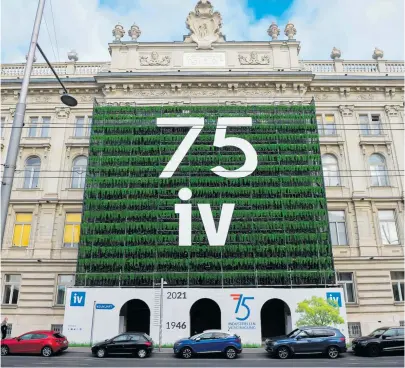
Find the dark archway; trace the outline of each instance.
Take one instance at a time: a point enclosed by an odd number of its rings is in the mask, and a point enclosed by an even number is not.
[[[144,301],[137,299],[132,299],[125,303],[122,307],[120,311],[120,321],[119,332],[142,332],[150,334],[150,310],[148,306]]]
[[[270,299],[264,304],[261,310],[261,328],[262,340],[271,337],[284,335],[290,332],[292,327],[291,324],[291,314],[290,309],[287,304],[283,301],[279,299]]]
[[[191,336],[209,329],[221,329],[221,310],[218,304],[214,301],[208,298],[204,298],[197,301],[193,304],[190,310],[190,334]]]

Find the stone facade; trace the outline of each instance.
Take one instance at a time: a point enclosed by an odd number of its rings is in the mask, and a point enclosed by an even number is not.
[[[404,253],[404,193],[403,82],[404,62],[383,60],[379,57],[369,61],[351,61],[339,59],[341,51],[333,53],[333,61],[303,61],[299,59],[300,43],[294,39],[296,32],[294,25],[290,23],[285,28],[286,39],[278,39],[274,29],[273,39],[266,42],[226,42],[220,31],[220,16],[205,11],[208,17],[215,16],[219,26],[196,36],[194,31],[182,42],[164,43],[143,43],[134,38],[125,40],[123,26],[114,27],[115,41],[109,44],[111,61],[103,63],[77,62],[77,57],[54,65],[72,95],[78,99],[78,106],[70,109],[61,104],[59,86],[46,65],[35,63],[29,88],[28,103],[2,250],[2,311],[12,325],[12,336],[34,329],[46,329],[63,324],[64,306],[57,303],[58,275],[75,275],[77,248],[64,246],[66,214],[82,212],[83,188],[72,188],[72,171],[76,157],[87,156],[89,143],[86,126],[90,125],[94,98],[103,103],[126,105],[255,104],[282,104],[309,103],[314,97],[322,128],[320,139],[322,152],[335,158],[339,167],[339,180],[327,183],[328,209],[344,215],[346,241],[333,247],[336,272],[352,274],[354,298],[346,304],[349,323],[360,323],[362,335],[381,325],[399,325],[404,319],[404,295],[394,300],[392,271],[403,271]],[[3,64],[2,69],[1,111],[2,123],[1,150],[4,164],[14,112],[25,64]],[[18,213],[32,213],[31,229],[27,246],[12,246]],[[28,158],[38,156],[41,162],[37,185],[28,189],[24,179],[24,169]],[[381,216],[381,210],[392,211],[398,239],[388,245]],[[387,181],[373,178],[370,166],[370,156],[378,153],[386,165]],[[17,304],[5,295],[8,275],[21,275]],[[365,115],[371,123],[378,120],[379,130],[366,130]],[[200,25],[197,11],[189,22],[193,30]],[[35,133],[33,127],[33,118],[39,118]],[[50,121],[48,130],[42,127],[44,121]],[[359,332],[352,326],[352,335]],[[215,32],[215,37],[203,33]]]

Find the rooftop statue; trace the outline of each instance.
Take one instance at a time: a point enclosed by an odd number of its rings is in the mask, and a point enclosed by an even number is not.
[[[197,49],[208,50],[213,50],[212,43],[217,42],[225,42],[224,36],[221,34],[222,20],[221,13],[213,11],[213,7],[210,1],[206,0],[199,0],[195,8],[195,12],[190,12],[186,21],[186,25],[190,32],[184,41],[188,43],[197,42]]]

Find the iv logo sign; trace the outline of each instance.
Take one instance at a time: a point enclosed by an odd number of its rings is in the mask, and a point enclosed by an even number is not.
[[[254,297],[245,296],[242,294],[231,294],[230,296],[236,301],[237,301],[235,309],[236,320],[241,322],[231,322],[227,325],[229,330],[234,329],[256,329],[256,322],[244,322],[249,318],[251,313],[250,308],[246,303],[249,300],[254,300]]]

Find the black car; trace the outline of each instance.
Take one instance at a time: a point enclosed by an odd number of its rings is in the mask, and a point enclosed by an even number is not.
[[[96,357],[102,358],[108,355],[123,354],[130,354],[138,356],[140,358],[144,358],[151,355],[153,348],[153,341],[150,336],[145,333],[133,332],[127,332],[129,333],[124,333],[112,338],[96,344],[91,347],[92,354],[98,356]]]
[[[404,327],[384,327],[377,329],[367,336],[356,338],[352,340],[352,349],[353,353],[357,355],[364,354],[374,357],[379,356],[382,352],[395,351],[404,351]]]

